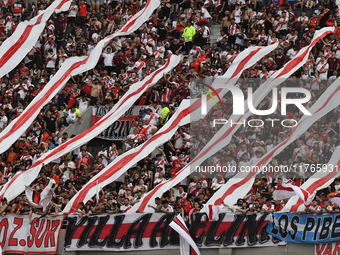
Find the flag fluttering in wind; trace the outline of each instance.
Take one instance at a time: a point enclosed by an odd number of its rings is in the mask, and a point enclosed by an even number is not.
[[[35,197],[35,193],[36,191],[31,188],[27,186],[25,186],[25,194],[30,204],[37,208],[42,208],[44,212],[53,197],[53,184],[55,184],[57,183],[53,180],[55,179],[50,179],[48,184],[43,190],[40,194],[37,201],[36,201]]]
[[[334,181],[334,179],[340,176],[340,170],[339,172],[340,164],[340,145],[334,151],[332,156],[327,164],[327,168],[323,171],[319,171],[314,174],[304,183],[300,187],[305,190],[309,192],[310,194],[327,187]],[[298,196],[293,196],[288,202],[283,209],[282,212],[293,212],[302,211],[306,208],[303,202]]]
[[[284,183],[286,184],[282,184],[278,185],[273,193],[273,199],[276,200],[280,200],[290,198],[296,195],[301,199],[302,199],[306,207],[309,207],[312,203],[315,193],[311,194],[307,191],[297,186],[293,185],[290,183]]]
[[[209,220],[214,221],[218,221],[219,216],[220,206],[212,205],[210,205],[204,204],[204,208],[206,213],[207,213]]]
[[[179,234],[180,240],[180,254],[183,255],[200,255],[200,252],[196,244],[192,238],[186,225],[182,217],[181,217],[179,213],[169,225],[172,228]]]

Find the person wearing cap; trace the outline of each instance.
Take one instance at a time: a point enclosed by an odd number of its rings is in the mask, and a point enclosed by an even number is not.
[[[193,43],[194,37],[196,33],[195,27],[192,24],[190,20],[188,20],[186,24],[188,26],[186,26],[182,35],[183,39],[184,37],[184,42],[185,50],[188,54],[189,53],[192,47]]]

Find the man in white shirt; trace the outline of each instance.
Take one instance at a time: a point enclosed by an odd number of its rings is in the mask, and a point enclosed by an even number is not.
[[[106,149],[105,145],[102,145],[102,150],[97,153],[97,158],[102,157],[103,159],[103,165],[106,167],[108,163],[108,161],[111,159],[108,157],[108,153]]]
[[[286,35],[287,33],[288,18],[286,14],[286,12],[283,12],[281,17],[279,21],[280,25],[281,23],[280,34],[282,35]]]
[[[113,69],[113,65],[112,62],[113,58],[115,55],[115,53],[113,53],[111,47],[108,47],[107,50],[107,52],[102,54],[102,55],[104,59],[104,64],[105,68],[108,72],[110,74]]]
[[[186,198],[187,197],[187,193],[185,192],[184,191],[183,187],[181,186],[178,187],[178,192],[177,197]]]
[[[161,212],[162,212],[168,215],[172,215],[174,211],[172,206],[168,204],[170,203],[166,200],[164,200],[162,201],[162,205]]]
[[[308,27],[308,23],[309,19],[306,15],[306,11],[304,9],[301,13],[301,15],[302,16],[298,17],[298,22],[299,22],[301,26],[301,30],[304,31],[306,27],[307,28]]]
[[[317,71],[318,71],[320,75],[321,83],[324,83],[321,81],[326,81],[326,83],[323,84],[327,84],[327,81],[329,65],[326,61],[324,56],[321,57],[321,62],[319,63],[317,67]]]
[[[270,213],[274,212],[275,207],[274,206],[272,203],[272,202],[270,199],[265,202],[267,203],[262,206],[262,213]]]
[[[76,19],[78,11],[78,7],[75,1],[72,1],[71,4],[68,15],[68,22],[70,25],[71,23],[74,28],[76,24]]]
[[[51,69],[55,68],[56,60],[57,59],[56,55],[53,51],[53,49],[49,49],[48,52],[46,59],[47,62],[46,67],[47,69]]]
[[[146,111],[147,114],[145,115],[144,120],[149,119],[149,124],[156,126],[157,126],[161,117],[156,113],[151,111],[153,110],[149,109],[151,108],[147,108]]]
[[[240,8],[240,5],[236,4],[235,7],[235,9],[232,14],[233,14],[233,16],[235,19],[235,23],[238,24],[241,22],[241,16],[242,12]]]

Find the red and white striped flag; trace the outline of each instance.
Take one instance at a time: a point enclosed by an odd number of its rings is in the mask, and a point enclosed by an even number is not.
[[[214,221],[218,221],[220,209],[220,206],[219,206],[204,204],[204,208],[206,213],[207,213],[209,220]]]
[[[13,34],[8,39],[4,41],[0,48],[0,78],[7,74],[15,68],[20,62],[31,50],[37,41],[41,33],[45,27],[47,21],[55,10],[56,13],[66,11],[70,8],[71,0],[57,0],[52,3],[47,9],[29,21],[21,22],[18,26]]]
[[[229,128],[228,125],[224,125],[202,150],[189,164],[179,171],[178,171],[174,177],[167,181],[157,185],[154,189],[149,192],[137,203],[128,212],[140,212],[151,211],[147,205],[154,203],[154,198],[158,196],[160,197],[163,193],[176,185],[185,178],[192,172],[190,168],[191,165],[200,165],[205,160],[213,155],[231,141],[232,136],[240,126],[235,125]],[[272,88],[276,87],[302,66],[307,61],[309,53],[315,44],[322,38],[328,34],[334,32],[336,28],[327,27],[316,32],[310,45],[303,48],[299,52],[295,57],[263,83],[253,96],[254,100],[254,108],[265,98]],[[244,115],[240,116],[233,115],[228,119],[235,123],[239,123],[248,118],[251,114],[250,109],[246,110]],[[239,187],[247,183],[248,180],[237,180]],[[224,188],[228,184],[224,184],[213,197]],[[219,199],[219,203],[214,205],[221,205],[223,200]],[[247,105],[245,101],[245,109],[247,109]],[[212,198],[208,199],[210,204]],[[250,188],[246,190],[249,191]]]
[[[180,240],[180,254],[183,255],[200,255],[200,252],[196,244],[192,238],[186,225],[182,217],[181,217],[179,213],[169,225],[172,228],[179,234]]]
[[[307,191],[303,189],[300,187],[293,185],[290,183],[285,183],[287,184],[282,184],[278,185],[273,193],[273,199],[276,200],[288,199],[296,195],[301,199],[303,200],[305,206],[308,207],[312,204],[313,199],[315,195],[315,193],[311,194]]]
[[[313,193],[317,191],[325,188],[329,186],[334,180],[336,178],[340,176],[339,170],[340,164],[340,146],[338,146],[334,152],[330,160],[327,165],[327,169],[323,169],[322,171],[319,171],[311,176],[306,182],[301,185],[301,188],[305,190],[310,193]],[[283,209],[282,212],[292,212],[303,211],[305,208],[305,204],[304,206],[303,201],[297,196],[293,196],[288,202]]]
[[[69,213],[74,208],[78,208],[78,204],[81,202],[88,201],[95,193],[95,184],[98,180],[100,187],[104,187],[118,178],[123,174],[131,167],[140,160],[144,158],[155,148],[169,140],[167,139],[174,134],[178,127],[190,123],[193,119],[198,120],[201,116],[201,114],[196,112],[200,111],[201,99],[197,99],[194,103],[190,105],[191,100],[184,100],[176,111],[174,116],[153,136],[147,141],[141,145],[126,152],[122,155],[118,157],[87,183],[84,186],[71,200],[68,205],[64,208],[64,213]],[[264,53],[268,53],[276,48],[274,47],[253,47],[244,51],[244,54],[235,59],[234,63],[242,64],[243,68],[236,68],[232,66],[227,70],[231,73],[229,77],[236,77],[232,82],[236,82],[237,79],[245,69],[253,65],[255,61],[261,59]],[[222,92],[220,89],[220,97],[229,90],[224,89]],[[210,97],[208,103],[211,102],[210,107],[212,107],[213,101]],[[193,115],[193,113],[197,113],[197,115]]]
[[[145,8],[132,17],[122,29],[107,37],[100,41],[88,57],[73,57],[66,60],[58,71],[43,89],[25,109],[21,115],[10,123],[0,134],[0,153],[5,152],[27,129],[39,114],[41,109],[63,88],[72,75],[74,76],[90,70],[95,67],[101,55],[103,49],[113,38],[130,34],[136,30],[146,21],[147,21],[155,9],[157,9],[160,3],[159,0],[149,0]]]
[[[55,185],[56,183],[54,179],[50,179],[49,183],[48,184],[40,194],[39,197],[38,201],[35,201],[33,197],[34,197],[34,191],[32,188],[25,186],[25,194],[30,204],[37,208],[42,208],[44,213],[47,207],[52,199],[54,194],[54,190],[52,188],[54,183]]]
[[[289,136],[272,150],[262,157],[253,169],[253,171],[246,171],[238,173],[217,191],[209,200],[207,204],[221,205],[224,200],[228,201],[228,203],[236,203],[237,199],[245,196],[252,187],[255,176],[270,162],[272,158],[276,156],[281,152],[289,145],[298,138],[317,120],[338,106],[338,99],[340,95],[340,77],[329,87],[309,110],[312,116],[303,116],[300,121]],[[315,192],[307,189],[302,186],[300,187],[312,194]]]
[[[133,84],[129,89],[111,110],[90,128],[73,138],[60,145],[54,149],[43,154],[32,166],[32,167],[24,172],[17,173],[11,180],[9,180],[1,190],[0,195],[0,199],[5,196],[9,200],[13,199],[23,191],[24,185],[29,185],[38,175],[42,164],[47,164],[52,161],[59,158],[69,152],[77,148],[95,137],[102,132],[127,111],[140,96],[145,92],[147,88],[155,84],[162,78],[164,74],[168,72],[177,65],[182,57],[174,55],[171,53],[166,64],[145,78],[143,81]]]

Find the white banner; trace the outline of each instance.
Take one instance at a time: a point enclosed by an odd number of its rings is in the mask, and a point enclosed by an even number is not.
[[[96,215],[80,218],[73,214],[68,217],[68,225],[65,238],[64,247],[66,251],[114,251],[172,249],[179,249],[179,240],[178,233],[169,226],[176,214],[168,215],[161,213],[137,213],[135,214],[120,214]],[[257,214],[253,213],[245,214],[223,213],[219,213],[219,220],[215,222],[208,221],[205,213],[194,213],[193,220],[189,232],[194,241],[200,248],[233,248],[258,247],[284,245],[286,243],[274,238],[267,234],[266,229],[271,216],[267,214]]]
[[[3,253],[28,254],[56,254],[58,251],[60,228],[61,230],[62,222],[64,217],[63,215],[49,218],[44,217],[40,219],[38,218],[42,215],[34,214],[32,216],[32,223],[30,224],[28,215],[8,214],[0,219],[0,241]]]
[[[96,137],[108,140],[124,140],[128,134],[129,135],[132,128],[138,124],[139,116],[143,116],[145,113],[145,109],[149,107],[145,105],[136,105],[138,106],[133,106],[128,109],[119,119],[114,122],[104,131]],[[107,108],[106,106],[100,106],[98,107],[93,107],[92,114],[92,126],[96,123],[112,109],[112,107]]]

